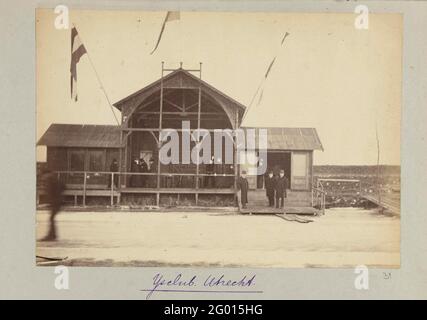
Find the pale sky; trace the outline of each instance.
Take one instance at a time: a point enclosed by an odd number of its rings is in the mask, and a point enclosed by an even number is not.
[[[181,60],[186,68],[195,68],[203,61],[202,78],[213,86],[245,105],[249,104],[272,58],[277,55],[276,62],[266,82],[261,104],[252,106],[244,124],[248,126],[283,127],[316,127],[325,150],[316,152],[314,158],[315,164],[361,165],[376,164],[377,153],[375,131],[377,124],[381,148],[381,164],[400,164],[400,130],[402,59],[402,17],[397,14],[369,14],[369,30],[359,30],[354,27],[355,14],[239,13],[219,13],[181,12],[181,20],[168,23],[157,51],[150,56],[166,12],[70,10],[70,23],[74,23],[102,81],[112,104],[158,79],[161,71],[161,61],[165,61],[165,67],[176,68]],[[87,56],[83,56],[77,67],[79,102],[70,100],[70,30],[58,30],[54,28],[55,13],[50,8],[37,11],[37,140],[52,123],[101,124],[115,124],[114,117],[93,71]],[[45,149],[38,147],[37,158],[43,162]],[[279,45],[285,32],[290,33],[281,49]]]

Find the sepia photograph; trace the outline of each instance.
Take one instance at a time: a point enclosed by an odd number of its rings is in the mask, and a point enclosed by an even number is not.
[[[375,268],[401,268],[401,254],[401,210],[401,133],[403,16],[398,13],[357,13],[143,11],[139,10],[84,10],[58,6],[55,10],[39,8],[35,11],[36,135],[36,165],[35,262],[36,266],[100,267],[354,268],[359,265]]]

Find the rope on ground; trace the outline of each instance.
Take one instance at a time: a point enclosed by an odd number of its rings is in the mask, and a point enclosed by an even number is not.
[[[69,258],[68,257],[68,256],[63,258],[57,257],[47,257],[36,255],[36,258],[42,259],[50,261],[63,261]]]
[[[291,214],[275,214],[275,216],[276,216],[283,219],[287,221],[303,223],[307,223],[315,221],[310,219],[298,217],[297,215]]]

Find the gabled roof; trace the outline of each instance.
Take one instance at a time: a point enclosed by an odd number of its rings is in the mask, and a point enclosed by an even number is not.
[[[323,147],[315,128],[265,128],[267,131],[267,150],[322,150],[323,152]],[[259,136],[257,131],[256,138],[256,144],[258,147],[258,140]],[[254,128],[258,130],[262,128]],[[251,129],[249,128],[243,128],[246,129]]]
[[[52,124],[40,139],[36,145],[42,145],[50,147],[82,147],[105,148],[120,148],[120,127],[113,125],[87,125],[65,124]]]
[[[218,96],[223,98],[227,100],[238,108],[242,111],[246,108],[245,106],[222,92],[184,69],[180,68],[168,74],[163,77],[163,83],[167,83],[168,81],[181,76],[185,77],[194,82],[195,81],[200,82],[203,89],[208,93],[214,96]],[[142,94],[147,91],[156,87],[160,88],[160,86],[162,79],[158,79],[158,80],[137,91],[115,103],[112,105],[122,111],[123,104],[132,99]]]

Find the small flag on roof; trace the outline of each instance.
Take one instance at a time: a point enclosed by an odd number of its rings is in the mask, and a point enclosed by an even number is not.
[[[154,53],[156,50],[161,40],[165,27],[167,22],[175,21],[176,20],[180,20],[180,12],[178,11],[168,11],[166,15],[165,19],[162,25],[158,39],[154,48],[150,54],[150,55]]]

